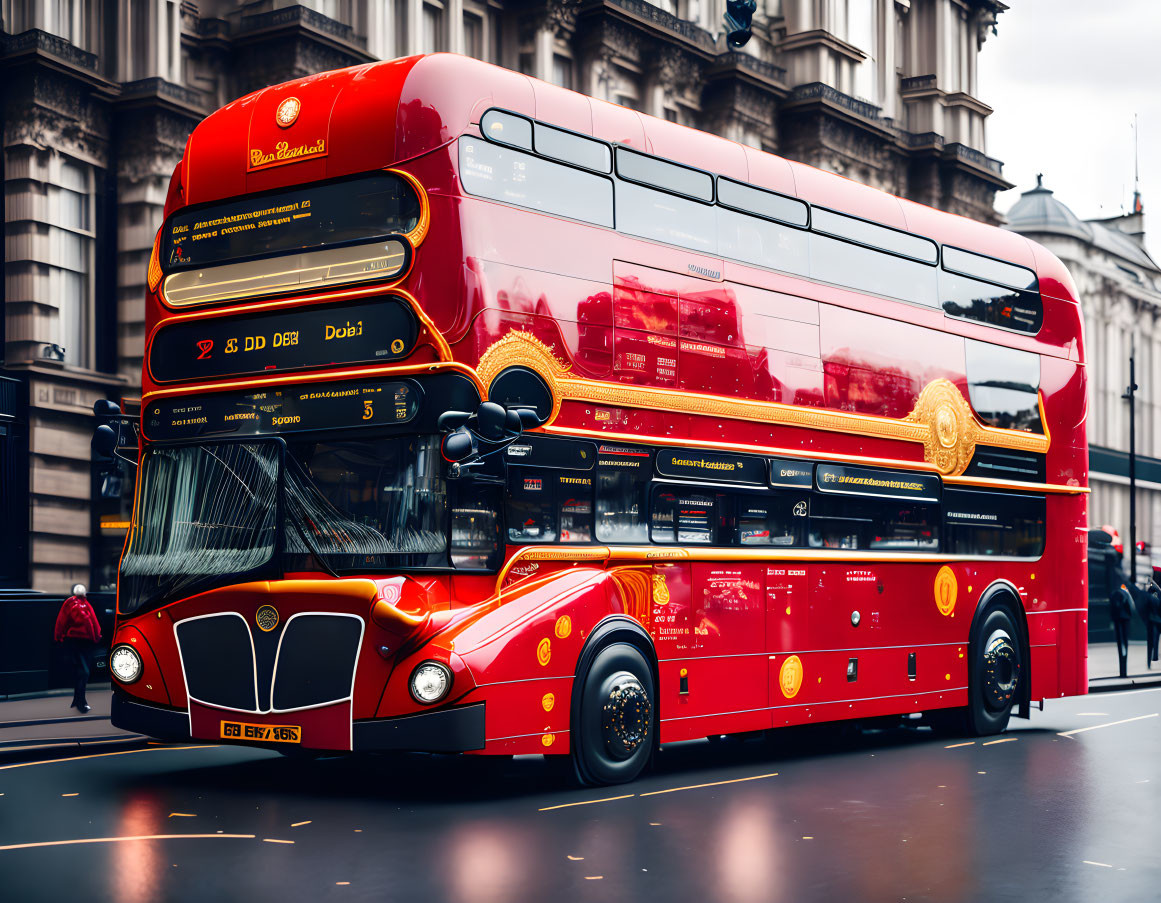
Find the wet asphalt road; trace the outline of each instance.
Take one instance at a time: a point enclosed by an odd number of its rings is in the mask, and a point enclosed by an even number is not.
[[[576,789],[537,757],[497,762],[416,756],[299,761],[260,751],[221,747],[163,748],[0,767],[0,897],[5,901],[331,901],[600,901],[1023,900],[1158,900],[1161,896],[1161,694],[1156,689],[1054,701],[995,742],[966,743],[916,728],[786,730],[763,742],[690,743],[662,750],[656,769],[626,788]],[[165,839],[76,841],[178,834]]]

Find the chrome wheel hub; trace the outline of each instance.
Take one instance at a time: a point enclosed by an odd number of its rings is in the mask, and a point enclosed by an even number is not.
[[[1012,704],[1019,681],[1020,664],[1017,650],[1011,637],[1005,630],[995,630],[988,639],[984,648],[984,666],[981,680],[985,703],[994,711],[1000,711]]]
[[[606,682],[607,692],[602,712],[602,731],[607,751],[615,759],[627,759],[648,739],[651,721],[651,704],[644,688],[638,679],[628,672],[618,672]]]

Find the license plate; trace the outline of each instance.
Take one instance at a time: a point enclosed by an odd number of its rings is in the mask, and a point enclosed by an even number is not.
[[[274,725],[221,721],[221,738],[226,739],[266,742],[301,743],[301,727],[293,725]]]

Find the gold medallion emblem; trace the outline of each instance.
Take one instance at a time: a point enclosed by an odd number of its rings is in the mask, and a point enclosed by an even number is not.
[[[562,615],[557,620],[555,626],[555,634],[557,638],[562,639],[567,638],[571,632],[571,618],[567,615]]]
[[[934,586],[934,595],[937,608],[943,616],[950,616],[954,611],[957,599],[958,587],[957,579],[954,572],[950,567],[945,565],[937,573]]]
[[[791,655],[782,664],[779,675],[779,685],[784,696],[789,699],[795,697],[802,685],[804,670],[800,658],[796,655]]]
[[[542,736],[542,744],[545,748],[552,746],[555,740],[554,734],[547,733]]]
[[[290,127],[296,121],[301,109],[301,102],[295,97],[288,97],[281,102],[276,110],[276,122],[279,127],[284,128]]]
[[[538,645],[536,650],[537,660],[541,666],[547,666],[551,657],[551,647],[550,640],[546,637],[541,640]]]
[[[542,698],[542,706],[544,711],[548,712],[552,711],[555,701],[554,693],[549,692],[544,694]]]
[[[267,604],[260,607],[257,611],[255,617],[255,622],[260,629],[265,632],[269,632],[276,628],[279,622],[279,613],[273,606]]]

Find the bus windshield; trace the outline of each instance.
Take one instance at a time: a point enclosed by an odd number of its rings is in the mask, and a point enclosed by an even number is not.
[[[278,577],[285,571],[326,569],[337,573],[449,566],[447,494],[436,435],[371,438],[324,438],[283,443],[277,440],[222,443],[150,449],[143,458],[136,523],[121,565],[121,610],[124,614],[225,584]]]

